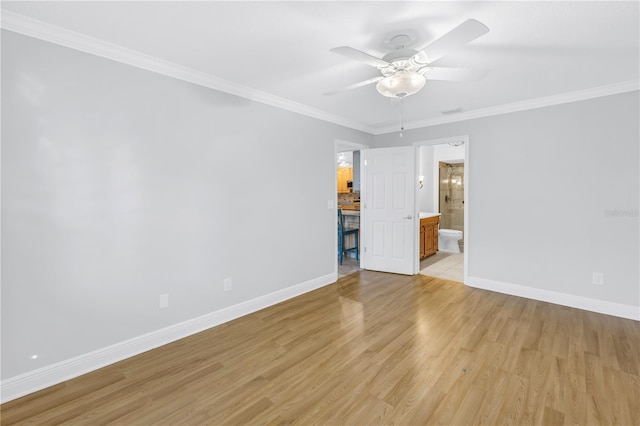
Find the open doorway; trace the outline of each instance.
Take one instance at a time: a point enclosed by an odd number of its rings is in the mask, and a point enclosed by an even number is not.
[[[362,173],[360,156],[363,149],[368,149],[366,145],[336,140],[335,144],[336,148],[336,168],[335,172],[336,180],[336,207],[341,213],[340,218],[336,213],[337,230],[336,234],[337,272],[339,278],[348,275],[361,269],[362,233],[360,229],[360,204]]]
[[[468,225],[468,216],[469,204],[467,200],[468,186],[468,167],[469,161],[468,136],[456,137],[416,143],[418,147],[419,180],[420,184],[416,199],[420,220],[419,228],[420,234],[420,251],[419,255],[420,274],[464,283],[467,276],[467,245],[469,232]]]

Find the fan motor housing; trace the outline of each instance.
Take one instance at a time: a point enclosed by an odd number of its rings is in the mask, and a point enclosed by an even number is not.
[[[405,70],[410,71],[416,71],[418,67],[416,63],[410,59],[418,52],[413,49],[397,49],[385,55],[382,59],[390,64],[389,66],[383,68],[379,68],[383,76],[387,77],[392,75],[399,71]]]
[[[411,49],[397,49],[385,55],[382,59],[390,63],[401,60],[405,60],[408,61],[408,59],[415,55],[418,51]]]

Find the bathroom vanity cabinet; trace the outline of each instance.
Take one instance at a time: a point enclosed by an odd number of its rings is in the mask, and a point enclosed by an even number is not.
[[[430,255],[435,254],[438,250],[438,232],[439,216],[432,216],[434,217],[420,218],[420,259],[422,260]]]

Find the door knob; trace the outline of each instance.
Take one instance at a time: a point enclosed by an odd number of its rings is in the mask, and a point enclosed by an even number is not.
[[[403,219],[412,219],[412,216],[410,215],[403,217]]]

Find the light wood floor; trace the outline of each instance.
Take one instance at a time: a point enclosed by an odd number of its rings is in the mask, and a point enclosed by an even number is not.
[[[26,423],[95,425],[108,423],[121,425],[174,424],[318,424],[322,425],[423,424],[522,424],[640,425],[640,323],[564,307],[465,287],[459,283],[417,275],[413,277],[363,271],[342,278],[335,284],[20,399],[2,405],[2,424]]]

